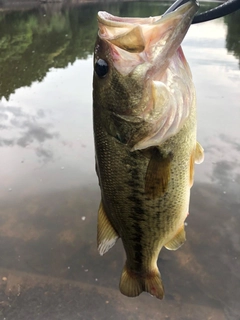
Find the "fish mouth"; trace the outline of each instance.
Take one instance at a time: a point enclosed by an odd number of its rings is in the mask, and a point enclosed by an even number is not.
[[[189,2],[189,1],[194,2],[195,2],[198,7],[199,7],[199,5],[197,1],[198,0],[176,0],[166,11],[163,15],[163,16],[169,13],[174,11],[180,7],[181,6]]]
[[[109,45],[112,58],[115,68],[123,75],[127,75],[137,66],[146,62],[154,66],[158,65],[158,69],[164,66],[171,58],[181,44],[187,31],[191,24],[193,18],[198,9],[198,5],[195,0],[191,0],[179,7],[174,11],[159,16],[144,18],[124,18],[112,15],[101,10],[98,14],[98,20],[99,30],[98,34],[100,39],[106,41]]]
[[[119,76],[123,79],[128,77],[134,80],[137,79],[142,87],[143,94],[141,100],[138,105],[134,101],[134,108],[131,109],[129,114],[117,114],[117,117],[126,123],[130,123],[137,128],[135,132],[127,142],[132,151],[144,149],[152,146],[159,145],[172,136],[178,133],[183,126],[190,113],[191,106],[195,103],[195,93],[192,81],[191,73],[180,46],[185,36],[198,9],[198,5],[195,0],[191,0],[181,5],[172,12],[166,12],[165,15],[145,18],[123,18],[112,15],[106,12],[98,12],[99,33],[99,37],[107,46],[106,57],[117,72]]]
[[[199,6],[198,2],[194,0],[185,1],[181,0],[182,4],[180,4],[172,10],[170,9],[174,6],[172,6],[168,9],[166,11],[163,15],[145,18],[141,18],[137,17],[138,18],[128,17],[122,17],[114,16],[104,11],[99,11],[98,14],[98,22],[110,27],[123,27],[123,25],[130,24],[139,23],[144,24],[155,23],[159,22],[160,19],[164,20],[165,19],[173,18],[178,15],[187,14],[190,18],[194,19],[191,16],[193,10],[193,17],[199,8]]]
[[[143,25],[143,27],[149,25],[156,25],[160,24],[172,23],[177,20],[181,20],[181,24],[189,27],[195,14],[199,8],[199,4],[194,0],[190,0],[187,2],[182,0],[178,7],[174,8],[174,11],[170,11],[173,6],[170,7],[163,15],[144,18],[120,17],[112,15],[107,12],[103,11],[98,11],[99,35],[102,38],[106,38],[110,39],[116,37],[120,31],[124,32],[125,29],[129,29],[134,25]]]

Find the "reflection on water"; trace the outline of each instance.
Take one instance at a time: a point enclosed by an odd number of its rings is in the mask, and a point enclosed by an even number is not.
[[[49,11],[43,8],[26,11],[5,11],[0,13],[0,98],[0,147],[1,153],[0,182],[0,320],[35,319],[181,319],[238,319],[240,312],[239,302],[240,290],[240,197],[240,138],[239,121],[240,117],[239,26],[239,12],[225,18],[191,27],[184,43],[184,50],[191,67],[198,95],[198,137],[206,152],[206,160],[201,166],[197,166],[195,184],[192,192],[190,213],[187,230],[188,242],[176,252],[162,251],[159,264],[166,290],[166,298],[161,302],[145,294],[135,299],[128,299],[119,293],[117,286],[124,261],[124,255],[120,241],[106,256],[100,257],[96,249],[96,218],[100,195],[94,168],[91,101],[92,81],[92,53],[97,29],[96,16],[98,10],[105,10],[121,16],[145,16],[161,14],[168,5],[148,2],[117,3],[113,4],[104,3],[71,7],[57,6],[52,5]]]
[[[226,16],[224,20],[227,26],[228,26],[228,30],[226,40],[226,47],[228,50],[229,51],[233,53],[235,57],[237,57],[239,60],[239,67],[240,65],[240,43],[239,39],[240,29],[240,12],[238,9],[238,11],[228,16]]]
[[[35,81],[42,81],[51,68],[64,68],[78,59],[86,59],[92,52],[96,36],[97,24],[96,19],[96,15],[99,10],[105,10],[121,16],[148,16],[161,14],[168,6],[168,4],[148,3],[142,3],[126,3],[108,4],[83,5],[79,7],[68,8],[63,11],[59,10],[53,11],[33,10],[26,12],[2,12],[0,18],[0,67],[1,71],[0,90],[0,95],[6,98],[18,88],[25,86],[29,86]],[[227,25],[227,48],[239,58],[240,52],[239,41],[239,11],[224,20]],[[202,4],[202,10],[206,10],[215,4]]]

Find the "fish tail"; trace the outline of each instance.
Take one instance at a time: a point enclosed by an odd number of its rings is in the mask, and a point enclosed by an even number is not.
[[[164,293],[164,289],[159,271],[157,268],[154,270],[144,275],[137,273],[135,273],[127,269],[126,265],[125,264],[122,274],[119,287],[122,294],[123,294],[129,297],[135,297],[139,295],[144,291],[145,291],[158,298],[159,299],[163,299]]]

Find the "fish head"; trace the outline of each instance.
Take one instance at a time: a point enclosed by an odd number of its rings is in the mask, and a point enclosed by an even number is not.
[[[93,92],[94,108],[101,109],[99,115],[103,116],[104,125],[109,134],[121,142],[130,146],[132,150],[143,149],[161,143],[180,129],[188,115],[192,99],[191,95],[192,87],[191,73],[181,48],[181,43],[187,31],[198,8],[196,1],[190,0],[173,12],[160,16],[145,18],[121,18],[102,11],[98,13],[98,21],[99,29],[94,52],[94,69]],[[184,108],[183,104],[188,105]]]

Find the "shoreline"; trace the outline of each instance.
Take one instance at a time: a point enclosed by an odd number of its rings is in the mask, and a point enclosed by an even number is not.
[[[46,6],[46,5],[51,6],[75,6],[94,3],[105,3],[126,2],[136,2],[138,1],[136,0],[82,0],[18,0],[0,0],[0,12],[2,12],[12,10],[28,10],[36,8],[40,8]],[[212,2],[221,3],[227,1],[225,0],[214,0],[210,1],[206,0],[201,0],[201,2]],[[160,0],[160,2],[169,3],[174,2],[170,0]],[[159,2],[159,0],[151,0],[151,2]],[[144,0],[140,0],[139,2],[146,2]]]

